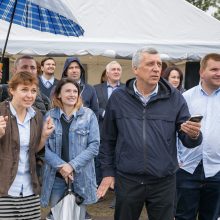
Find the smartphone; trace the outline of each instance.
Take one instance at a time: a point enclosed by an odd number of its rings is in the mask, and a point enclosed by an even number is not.
[[[189,120],[189,121],[196,122],[201,122],[201,121],[203,117],[202,115],[194,115],[190,117]]]

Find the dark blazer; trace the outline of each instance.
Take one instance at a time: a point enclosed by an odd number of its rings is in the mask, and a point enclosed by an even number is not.
[[[98,84],[94,86],[94,87],[96,91],[97,96],[99,105],[99,121],[100,133],[102,130],[102,126],[103,120],[104,118],[103,113],[105,110],[107,105],[108,99],[108,93],[107,86],[107,82],[103,82],[105,83]],[[120,84],[119,88],[123,88],[123,89],[125,88],[125,84],[121,83]]]

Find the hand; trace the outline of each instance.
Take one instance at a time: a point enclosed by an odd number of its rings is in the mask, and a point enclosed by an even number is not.
[[[186,122],[181,124],[181,130],[186,133],[189,137],[193,139],[197,139],[199,135],[201,126],[201,123],[199,122],[186,121]]]
[[[0,116],[0,138],[5,135],[5,131],[8,119],[8,116]]]
[[[43,125],[43,129],[42,130],[40,142],[38,147],[37,152],[39,152],[44,146],[46,141],[53,131],[54,131],[55,127],[54,122],[53,124],[53,119],[49,116],[46,120]]]
[[[102,197],[104,197],[109,188],[115,189],[114,188],[115,178],[113,177],[104,177],[102,180],[101,184],[99,186],[97,192],[97,196],[99,200]]]
[[[68,178],[71,178],[69,179],[73,180],[73,168],[70,164],[66,163],[67,164],[63,164],[60,169],[59,171],[65,180]]]
[[[65,178],[65,181],[68,185],[68,183],[69,178],[72,182],[74,180],[73,173],[73,172]]]
[[[54,131],[55,127],[54,122],[53,124],[53,119],[49,116],[44,123],[43,128],[42,135],[47,138],[48,138],[53,131]]]

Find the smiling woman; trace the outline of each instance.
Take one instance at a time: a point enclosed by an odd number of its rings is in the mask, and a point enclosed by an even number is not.
[[[56,128],[46,143],[45,152],[45,163],[43,181],[41,202],[43,207],[47,206],[50,202],[52,209],[64,195],[67,189],[67,182],[69,178],[72,182],[71,183],[72,190],[84,199],[84,201],[81,205],[81,214],[85,220],[85,205],[94,203],[97,201],[96,190],[96,182],[94,161],[94,157],[98,154],[99,142],[100,140],[98,122],[94,112],[88,108],[83,107],[80,95],[80,89],[78,83],[69,78],[63,78],[58,83],[54,91],[52,102],[54,108],[49,111],[47,115],[53,119]],[[46,219],[50,219],[51,215]]]
[[[9,92],[10,96],[12,96],[11,104],[15,109],[17,113],[18,119],[22,122],[23,122],[26,116],[27,108],[31,107],[33,104],[35,100],[37,95],[38,81],[36,77],[29,77],[29,74],[28,74],[24,72],[19,74],[15,74],[15,75],[9,83]]]
[[[9,82],[9,92],[12,97],[11,101],[5,101],[0,104],[0,184],[0,219],[29,219],[40,220],[40,208],[39,193],[40,189],[36,172],[36,164],[35,155],[39,149],[43,146],[46,139],[53,130],[53,126],[49,129],[48,127],[51,123],[49,118],[44,126],[42,122],[42,116],[40,112],[31,107],[34,102],[37,94],[38,80],[33,74],[26,72],[19,72],[14,75]]]

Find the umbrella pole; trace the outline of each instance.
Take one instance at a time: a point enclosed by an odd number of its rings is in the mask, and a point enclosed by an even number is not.
[[[12,24],[14,17],[15,12],[17,4],[17,0],[15,0],[15,2],[11,18],[8,30],[6,39],[2,54],[1,60],[0,63],[0,70],[2,73],[3,65],[3,61],[7,45],[10,32]]]

